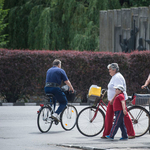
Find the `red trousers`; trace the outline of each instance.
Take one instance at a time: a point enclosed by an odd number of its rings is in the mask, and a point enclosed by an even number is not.
[[[109,101],[107,108],[105,119],[105,122],[103,136],[106,137],[104,136],[109,135],[112,127],[114,114],[113,107],[114,106],[109,104],[111,103]],[[132,122],[127,112],[127,115],[124,116],[124,121],[127,131],[128,136],[135,136],[135,132],[133,128]]]

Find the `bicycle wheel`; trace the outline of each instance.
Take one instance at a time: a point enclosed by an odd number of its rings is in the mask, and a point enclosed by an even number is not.
[[[135,130],[135,136],[138,137],[143,135],[146,134],[149,129],[149,123],[150,119],[149,117],[149,113],[146,109],[141,106],[133,106],[129,108],[128,109],[128,113],[132,121],[134,130]]]
[[[87,107],[83,109],[79,114],[77,118],[77,128],[81,134],[83,134],[85,136],[92,137],[97,135],[101,133],[104,127],[105,115],[104,113],[100,108],[97,112],[97,116],[96,113],[95,114],[97,108],[95,107]],[[94,120],[93,118],[94,117],[95,117]],[[93,119],[93,121],[91,121],[92,119]]]
[[[76,123],[77,115],[78,115],[77,110],[73,105],[67,105],[66,107],[61,114],[61,125],[63,129],[67,131],[71,130],[75,127]]]
[[[39,130],[43,133],[45,133],[49,131],[51,127],[53,122],[51,118],[49,118],[51,115],[51,108],[49,107],[42,107],[38,115],[37,119],[37,123]]]

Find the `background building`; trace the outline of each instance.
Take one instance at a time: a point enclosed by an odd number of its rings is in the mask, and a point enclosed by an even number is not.
[[[122,52],[123,49],[127,49],[128,48],[128,52],[130,52],[131,48],[129,48],[134,46],[137,51],[137,49],[141,50],[145,50],[143,49],[149,50],[150,48],[150,44],[149,46],[150,40],[150,13],[150,6],[148,7],[139,7],[133,8],[109,10],[105,11],[100,11],[100,51],[120,52]],[[121,49],[121,43],[123,47]]]

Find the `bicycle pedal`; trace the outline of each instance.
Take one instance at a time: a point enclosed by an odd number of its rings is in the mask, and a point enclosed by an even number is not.
[[[57,124],[60,122],[52,117],[49,117],[50,121],[51,121],[57,125]]]
[[[50,122],[54,121],[55,120],[51,117],[48,117],[47,121]]]
[[[57,125],[59,124],[59,121],[57,120],[54,121],[56,126]]]

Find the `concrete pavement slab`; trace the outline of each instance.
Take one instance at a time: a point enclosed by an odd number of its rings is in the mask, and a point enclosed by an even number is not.
[[[133,139],[129,139],[126,141],[121,141],[118,139],[122,136],[120,131],[116,134],[115,139],[114,141],[110,141],[106,139],[101,139],[102,133],[97,136],[93,137],[86,137],[81,134],[77,129],[76,126],[73,130],[69,131],[66,131],[62,128],[60,123],[57,125],[53,125],[49,132],[48,132],[44,134],[40,132],[37,126],[37,110],[41,107],[37,106],[12,106],[14,107],[8,106],[4,106],[0,107],[0,150],[56,150],[75,150],[79,149],[86,150],[145,150],[150,149],[150,134],[148,133],[143,136]],[[86,106],[76,106],[78,112]]]

